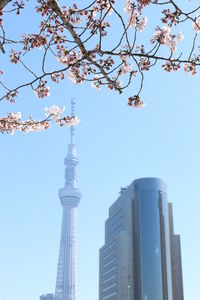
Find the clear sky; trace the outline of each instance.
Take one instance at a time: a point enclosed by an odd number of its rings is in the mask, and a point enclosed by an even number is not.
[[[173,204],[175,233],[181,234],[183,272],[185,300],[193,300],[198,298],[200,293],[200,258],[200,241],[199,237],[200,221],[199,213],[200,209],[200,120],[199,75],[192,77],[180,71],[170,75],[157,69],[147,74],[142,97],[147,104],[143,110],[133,110],[126,105],[128,96],[132,93],[131,88],[120,96],[116,93],[105,90],[99,92],[86,85],[76,86],[67,81],[58,87],[52,86],[50,99],[38,100],[29,90],[25,90],[22,98],[12,107],[13,111],[23,110],[25,115],[32,111],[34,116],[38,115],[39,108],[55,103],[65,105],[68,112],[71,96],[77,99],[76,111],[81,122],[76,128],[76,141],[78,157],[80,161],[78,168],[78,184],[83,194],[78,211],[78,300],[98,300],[98,251],[104,241],[104,222],[108,215],[108,208],[118,196],[120,188],[130,184],[134,179],[149,176],[162,178],[168,184],[168,198]],[[64,159],[69,141],[69,129],[54,126],[45,133],[15,134],[14,136],[0,135],[0,287],[0,300],[37,300],[42,293],[54,292],[59,245],[62,209],[58,197],[58,189],[64,185]],[[11,108],[2,102],[0,106],[0,115],[4,114]],[[16,72],[8,79],[11,83],[19,80]]]

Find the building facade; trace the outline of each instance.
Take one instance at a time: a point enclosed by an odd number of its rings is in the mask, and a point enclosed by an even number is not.
[[[81,195],[80,191],[77,186],[76,173],[76,168],[78,164],[78,160],[76,154],[76,147],[74,141],[74,126],[71,126],[71,141],[68,147],[68,152],[67,156],[64,161],[65,165],[65,183],[64,187],[59,190],[59,196],[63,209],[61,232],[60,246],[58,263],[56,283],[55,294],[55,300],[77,300],[76,289],[77,263],[76,242],[77,244],[77,207],[80,201]],[[74,116],[74,107],[75,103],[73,98],[71,105],[72,105],[72,116]]]
[[[47,295],[42,295],[40,296],[40,300],[54,300],[54,295],[52,294],[45,294]]]
[[[183,289],[181,263],[180,238],[178,235],[174,235],[173,227],[172,204],[167,202],[167,190],[166,185],[161,179],[155,178],[144,178],[133,181],[130,186],[121,190],[120,196],[109,209],[109,217],[105,223],[105,244],[100,250],[99,291],[99,300],[183,300]]]

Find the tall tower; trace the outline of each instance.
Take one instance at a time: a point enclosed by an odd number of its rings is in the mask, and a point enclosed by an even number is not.
[[[59,190],[59,196],[63,209],[60,246],[59,255],[57,274],[55,293],[55,300],[76,300],[76,290],[77,256],[76,252],[77,234],[77,207],[79,204],[81,196],[80,190],[77,187],[76,172],[76,168],[78,164],[78,160],[76,154],[76,147],[74,143],[74,126],[71,126],[70,131],[71,141],[68,147],[68,153],[64,161],[65,167],[65,183],[64,187]],[[75,101],[73,98],[71,101],[71,111],[72,117],[74,114]]]
[[[120,196],[112,205],[109,209],[109,217],[105,223],[105,244],[100,250],[99,291],[99,300],[184,300],[183,291],[180,240],[180,236],[174,234],[173,227],[172,204],[167,201],[167,188],[165,183],[159,178],[142,178],[134,181],[126,188],[121,189]]]

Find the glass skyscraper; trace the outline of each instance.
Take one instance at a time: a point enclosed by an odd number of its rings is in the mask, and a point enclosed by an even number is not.
[[[109,209],[109,217],[105,223],[105,244],[100,250],[99,298],[101,300],[183,300],[183,291],[181,261],[180,242],[180,237],[173,232],[173,227],[172,204],[167,202],[167,190],[166,185],[161,179],[155,178],[142,178],[134,181],[131,185],[126,188],[121,189],[120,196]]]

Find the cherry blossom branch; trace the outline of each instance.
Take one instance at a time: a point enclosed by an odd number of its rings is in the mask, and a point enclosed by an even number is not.
[[[31,132],[29,131],[35,132],[39,132],[43,130],[47,130],[50,126],[50,122],[54,121],[56,123],[61,127],[66,126],[73,126],[78,124],[79,122],[78,118],[74,116],[68,116],[60,117],[60,115],[64,112],[65,108],[63,107],[60,108],[54,105],[52,107],[48,108],[45,109],[46,113],[46,117],[42,120],[37,121],[35,120],[31,117],[30,116],[28,120],[22,121],[21,120],[21,114],[20,112],[16,113],[9,113],[7,117],[0,118],[0,131],[1,133],[5,133],[14,134],[15,131],[20,131],[26,133]]]
[[[0,10],[3,10],[4,8],[8,3],[12,1],[13,0],[0,0]]]
[[[60,6],[59,1],[53,0],[34,0],[38,3],[34,10],[40,15],[39,29],[34,33],[20,33],[20,39],[9,38],[7,27],[3,28],[3,19],[11,14],[18,16],[25,3],[21,1],[0,1],[0,25],[1,29],[0,44],[0,49],[4,56],[9,55],[10,62],[17,67],[19,63],[23,66],[25,74],[29,73],[31,78],[12,89],[8,88],[3,76],[3,70],[0,70],[1,101],[5,99],[13,103],[20,92],[24,87],[30,87],[40,99],[50,95],[50,80],[57,83],[68,77],[74,84],[89,83],[95,88],[99,90],[104,86],[120,93],[130,86],[132,82],[139,87],[128,99],[128,105],[141,108],[144,104],[140,97],[144,84],[145,72],[149,71],[155,66],[160,67],[166,72],[178,71],[181,67],[185,72],[195,75],[199,69],[200,63],[200,46],[199,42],[200,24],[200,6],[186,10],[184,4],[174,0],[165,1],[149,0],[124,0],[124,7],[120,8],[122,1],[110,0],[101,0],[89,1],[86,7],[82,8],[75,4],[71,6]],[[180,53],[178,47],[184,36],[178,29],[183,23],[188,24],[191,32],[194,32],[194,39],[189,38],[189,47]],[[143,39],[140,38],[140,33],[144,31],[148,25],[148,18],[144,15],[153,4],[155,11],[155,32],[143,34]],[[42,49],[38,54],[38,63],[41,68],[41,73],[37,74],[29,65],[28,61],[35,49]],[[119,29],[119,35],[117,39],[112,37],[113,30],[108,29],[114,25]],[[2,10],[7,4],[9,9]],[[57,63],[64,66],[58,68]]]
[[[80,38],[75,31],[73,25],[72,25],[67,21],[60,8],[56,0],[49,0],[48,3],[48,4],[57,15],[59,16],[63,23],[66,29],[69,31],[73,38],[76,43],[80,49],[84,58],[85,58],[91,63],[95,65],[101,72],[104,76],[108,83],[121,93],[121,92],[120,88],[117,87],[115,82],[109,78],[104,70],[101,66],[100,64],[99,64],[89,56],[88,52],[85,47]]]

